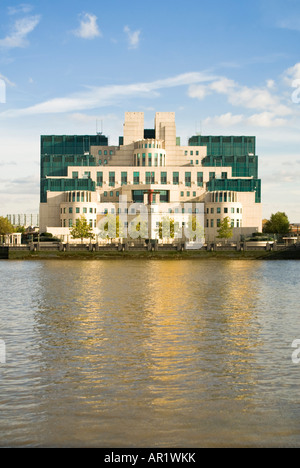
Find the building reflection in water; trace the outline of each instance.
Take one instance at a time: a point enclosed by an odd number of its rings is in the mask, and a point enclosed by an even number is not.
[[[48,429],[51,434],[61,412],[65,413],[66,421],[63,430],[82,440],[100,437],[102,443],[113,434],[118,443],[125,444],[124,437],[133,438],[138,442],[142,432],[150,442],[159,432],[168,443],[173,443],[181,431],[188,431],[190,440],[199,436],[199,424],[197,412],[202,411],[203,433],[208,430],[206,419],[216,418],[216,409],[221,399],[236,400],[251,399],[255,391],[255,375],[252,371],[253,350],[260,345],[257,337],[256,304],[258,291],[255,281],[255,269],[250,262],[222,262],[172,261],[124,262],[116,261],[64,262],[59,270],[57,262],[48,263],[46,272],[40,276],[40,298],[36,313],[36,332],[39,336],[40,366],[44,392],[43,411],[48,414]],[[85,421],[84,432],[78,422],[78,418]]]

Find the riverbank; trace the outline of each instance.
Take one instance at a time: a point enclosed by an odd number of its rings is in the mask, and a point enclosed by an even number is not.
[[[153,259],[157,260],[162,259],[186,260],[191,259],[214,259],[259,260],[300,260],[300,249],[290,249],[278,251],[258,251],[254,250],[244,251],[219,251],[191,250],[179,252],[177,251],[127,251],[121,252],[113,250],[97,251],[32,251],[19,251],[9,250],[9,260],[48,260],[46,259],[89,260],[120,259]]]

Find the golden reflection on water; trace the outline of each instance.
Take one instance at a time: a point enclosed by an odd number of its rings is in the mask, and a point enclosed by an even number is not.
[[[258,358],[264,346],[261,304],[265,301],[258,278],[265,267],[250,261],[123,261],[54,261],[40,262],[34,281],[35,286],[30,306],[33,313],[34,375],[38,375],[40,385],[34,397],[38,404],[41,424],[38,431],[42,440],[51,443],[108,446],[197,446],[217,440],[225,444],[250,431],[255,440],[255,424],[266,424],[253,409],[261,405],[261,376],[265,372],[262,363]],[[274,408],[273,421],[277,421],[277,414]]]

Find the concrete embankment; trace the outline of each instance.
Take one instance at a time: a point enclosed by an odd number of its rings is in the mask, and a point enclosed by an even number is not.
[[[89,260],[118,259],[173,259],[177,260],[196,259],[225,259],[248,260],[300,260],[300,248],[296,249],[289,249],[278,251],[259,251],[255,250],[239,251],[225,251],[219,250],[215,251],[197,250],[186,251],[186,250],[180,252],[176,251],[142,251],[137,250],[133,251],[124,251],[122,252],[114,250],[92,251],[81,250],[77,251],[47,251],[9,250],[8,257],[2,257],[12,260],[24,260],[69,259],[80,260],[84,259]]]

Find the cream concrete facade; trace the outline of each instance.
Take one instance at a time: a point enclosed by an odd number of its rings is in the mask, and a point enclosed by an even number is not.
[[[241,235],[247,235],[262,229],[261,203],[255,202],[255,192],[207,192],[210,177],[232,179],[232,167],[210,167],[202,166],[202,160],[207,155],[206,146],[178,146],[174,112],[156,112],[154,126],[155,138],[145,138],[144,123],[144,114],[140,112],[125,112],[123,144],[119,146],[90,146],[90,154],[95,158],[96,166],[72,166],[67,168],[67,179],[76,178],[80,179],[89,178],[95,183],[95,191],[47,192],[47,203],[40,204],[40,232],[47,231],[66,240],[69,236],[70,229],[79,217],[84,215],[95,235],[100,235],[98,226],[102,219],[109,211],[105,211],[105,205],[113,206],[114,214],[119,214],[119,201],[126,199],[128,214],[131,205],[137,202],[144,203],[152,214],[150,236],[154,236],[159,222],[158,215],[163,216],[170,213],[182,227],[188,222],[187,212],[182,213],[183,204],[194,204],[191,214],[195,214],[201,203],[206,241],[214,241],[218,234],[218,225],[226,216],[230,217],[233,229],[233,240],[239,240]],[[153,204],[148,205],[148,191],[154,192]],[[127,223],[128,227],[132,221],[130,215]],[[177,209],[182,212],[179,220]]]

